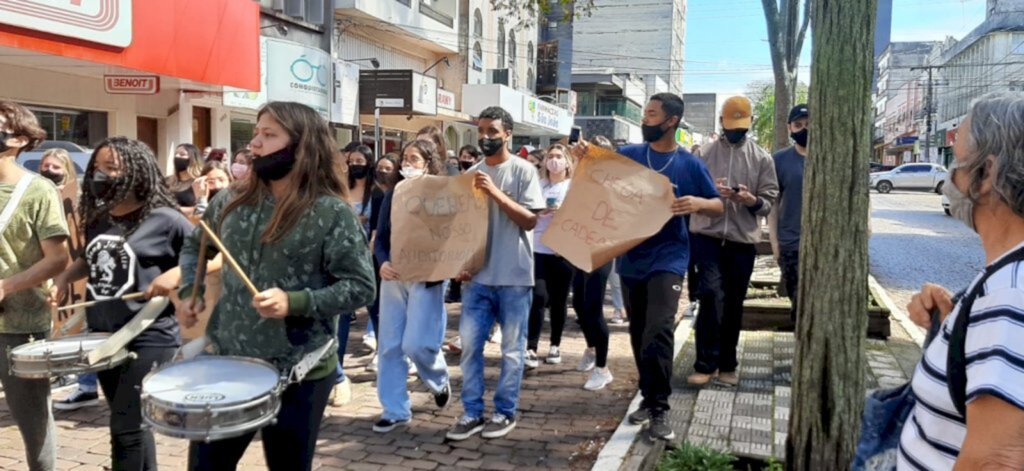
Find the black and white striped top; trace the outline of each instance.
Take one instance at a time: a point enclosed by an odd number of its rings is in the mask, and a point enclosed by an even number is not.
[[[965,346],[967,377],[967,402],[984,395],[991,395],[1024,410],[1024,265],[1019,262],[1006,265],[987,280],[971,311]],[[958,304],[944,322],[940,333],[927,349],[912,379],[912,386],[917,402],[903,429],[900,442],[898,470],[952,470],[966,435],[966,419],[957,412],[948,392],[946,367],[950,333],[960,308]],[[980,274],[975,279],[971,287],[979,281]]]

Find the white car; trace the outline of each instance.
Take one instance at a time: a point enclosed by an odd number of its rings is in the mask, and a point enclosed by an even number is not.
[[[894,189],[917,189],[932,190],[939,194],[948,172],[945,167],[937,164],[927,163],[912,163],[902,165],[887,172],[876,172],[870,174],[870,187],[881,193],[888,193]]]

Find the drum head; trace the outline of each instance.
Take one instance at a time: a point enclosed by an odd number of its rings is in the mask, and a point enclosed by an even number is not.
[[[229,357],[206,356],[170,364],[151,374],[143,381],[142,387],[143,393],[161,402],[186,405],[224,405],[249,401],[265,395],[272,391],[279,383],[280,373],[269,364],[241,358]]]
[[[110,337],[110,333],[93,333],[91,334],[79,335],[25,344],[12,349],[12,355],[16,356],[31,357],[44,357],[48,352],[52,356],[63,356],[76,353],[80,351],[90,352],[96,348]]]

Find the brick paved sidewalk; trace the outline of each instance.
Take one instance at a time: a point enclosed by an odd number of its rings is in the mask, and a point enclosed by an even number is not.
[[[448,355],[454,395],[451,403],[446,410],[436,411],[432,397],[418,380],[411,384],[414,417],[410,427],[376,435],[370,428],[381,412],[376,395],[375,375],[364,370],[371,357],[361,341],[366,325],[366,315],[353,325],[345,362],[347,375],[353,380],[351,402],[343,407],[329,407],[321,431],[314,468],[324,470],[430,469],[453,468],[509,470],[525,468],[590,469],[600,450],[617,426],[637,388],[637,375],[628,340],[628,325],[610,326],[612,332],[609,365],[616,380],[602,391],[592,392],[581,389],[589,374],[574,371],[586,345],[582,334],[572,318],[567,323],[561,346],[563,361],[560,365],[546,365],[525,374],[520,402],[521,416],[518,427],[504,439],[484,440],[478,436],[463,442],[447,443],[443,435],[462,412],[460,399],[461,377],[457,355]],[[58,430],[58,470],[94,470],[109,468],[108,409],[103,405],[71,412],[55,411]],[[0,470],[25,470],[21,438],[11,419],[6,401],[0,401]],[[157,435],[159,469],[184,470],[187,457],[187,442]],[[492,397],[498,374],[499,346],[489,343],[486,348],[487,414],[493,409]],[[258,438],[250,447],[239,466],[239,470],[261,470],[266,468]],[[448,338],[457,335],[459,305],[449,305]],[[540,344],[540,355],[547,353],[549,328],[545,325]],[[54,393],[59,400],[74,388]]]

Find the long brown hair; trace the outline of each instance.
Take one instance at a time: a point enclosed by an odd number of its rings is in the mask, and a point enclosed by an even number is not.
[[[441,159],[447,159],[447,150],[445,140],[442,131],[435,126],[427,126],[422,128],[421,128],[417,134],[417,139],[421,136],[428,136],[432,142],[437,146],[437,153]]]
[[[343,199],[347,196],[347,181],[338,171],[333,158],[335,146],[326,123],[316,111],[305,105],[293,102],[270,102],[259,111],[257,119],[268,113],[289,134],[290,146],[295,148],[296,164],[289,177],[291,189],[276,205],[270,222],[261,235],[261,243],[275,243],[281,240],[315,204],[319,197],[325,196]],[[247,184],[240,188],[241,192],[230,201],[224,210],[220,223],[234,210],[241,206],[254,206],[271,194],[269,184],[258,178],[254,171],[250,171]]]

